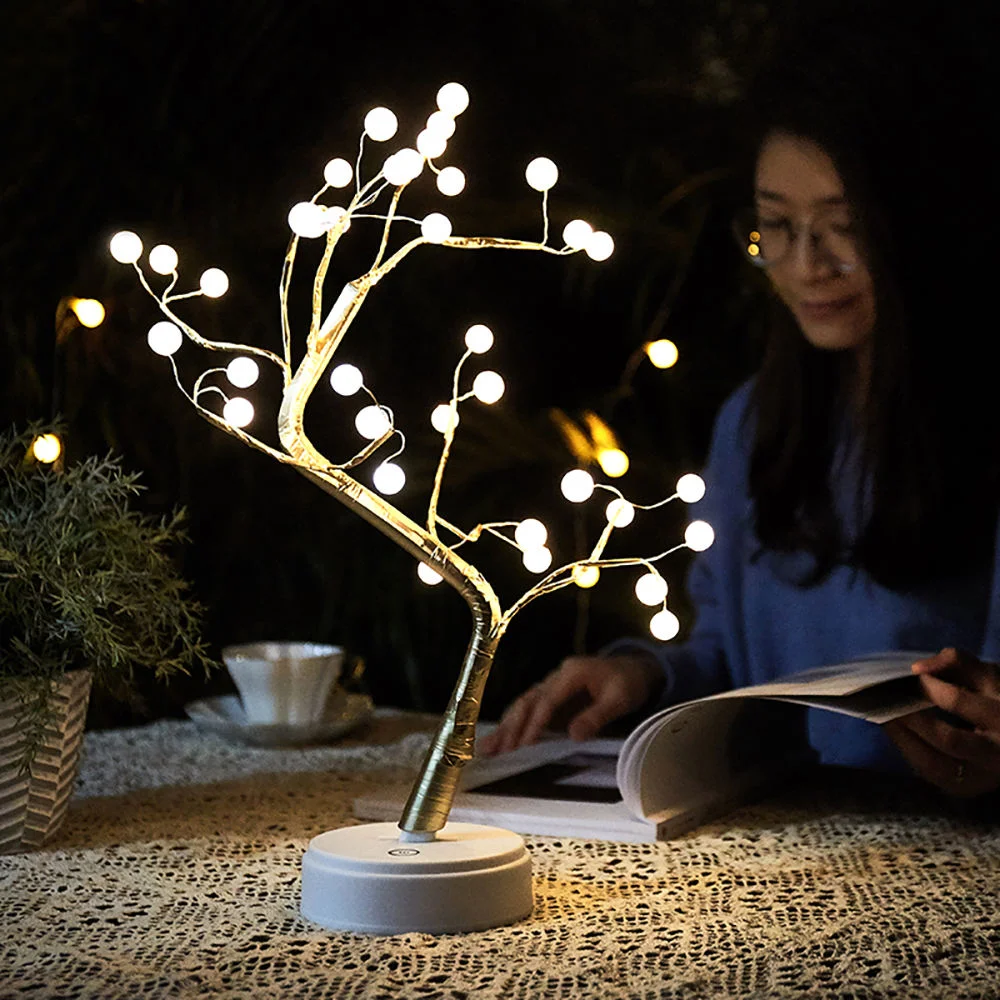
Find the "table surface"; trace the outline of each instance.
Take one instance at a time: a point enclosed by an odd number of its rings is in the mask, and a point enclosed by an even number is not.
[[[301,857],[310,837],[350,822],[351,799],[413,772],[427,743],[428,719],[382,711],[368,727],[334,745],[301,749],[253,749],[232,744],[185,721],[164,720],[145,727],[88,734],[78,787],[64,828],[51,847],[30,854],[0,857],[0,998],[226,997],[556,1000],[635,998],[1000,997],[1000,832],[994,822],[954,807],[904,780],[834,773],[810,780],[669,843],[629,844],[531,837],[536,903],[532,917],[514,926],[464,935],[371,937],[325,931],[298,914]]]

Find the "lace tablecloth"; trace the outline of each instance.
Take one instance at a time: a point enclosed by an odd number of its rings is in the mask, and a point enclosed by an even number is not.
[[[382,713],[366,730],[333,746],[298,750],[252,749],[231,745],[188,722],[160,721],[147,727],[88,734],[79,787],[63,831],[51,847],[31,854],[0,858],[0,998],[154,998],[193,997],[424,1000],[561,1000],[635,998],[999,998],[1000,989],[1000,834],[990,821],[950,809],[906,783],[841,776],[807,782],[670,843],[624,844],[531,837],[537,905],[531,918],[514,926],[465,935],[376,938],[324,931],[298,915],[300,861],[311,836],[351,821],[350,800],[415,768],[428,738],[412,717]]]

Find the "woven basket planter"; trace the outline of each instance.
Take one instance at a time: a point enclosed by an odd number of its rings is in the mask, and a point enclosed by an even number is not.
[[[52,702],[53,714],[45,730],[42,743],[27,773],[19,772],[19,764],[24,750],[24,739],[16,720],[17,701],[3,699],[0,691],[0,855],[39,848],[54,837],[63,822],[77,776],[92,675],[88,670],[71,671],[56,685]]]

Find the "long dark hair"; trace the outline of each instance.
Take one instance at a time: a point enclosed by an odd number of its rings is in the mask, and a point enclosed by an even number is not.
[[[962,25],[914,14],[903,24],[896,4],[891,19],[879,18],[876,4],[862,4],[861,17],[848,13],[814,20],[783,46],[750,92],[750,107],[756,115],[759,142],[778,131],[814,141],[832,158],[855,211],[877,299],[870,382],[860,420],[860,502],[867,516],[853,540],[835,513],[830,472],[844,420],[845,355],[809,346],[785,308],[779,305],[755,385],[752,409],[755,430],[750,473],[757,534],[764,550],[812,552],[815,569],[797,582],[811,585],[842,561],[864,568],[880,583],[898,589],[983,567],[992,559],[1000,490],[1000,380],[987,363],[995,333],[981,329],[983,310],[995,325],[1000,238],[990,144],[997,133],[985,56],[992,47],[967,20]]]

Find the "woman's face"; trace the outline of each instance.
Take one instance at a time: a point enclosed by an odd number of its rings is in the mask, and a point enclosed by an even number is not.
[[[857,249],[853,219],[840,178],[829,156],[813,141],[777,132],[766,139],[758,156],[755,180],[755,198],[759,228],[765,247],[769,240],[783,250],[767,270],[773,286],[792,313],[807,340],[816,347],[831,350],[855,349],[868,343],[875,321],[875,299],[871,274]]]

